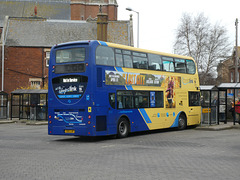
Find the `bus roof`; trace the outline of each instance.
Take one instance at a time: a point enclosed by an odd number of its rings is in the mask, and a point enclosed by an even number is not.
[[[179,55],[167,53],[155,51],[144,49],[124,45],[112,43],[111,42],[107,42],[95,40],[84,40],[82,41],[75,41],[63,43],[55,45],[53,48],[64,46],[80,44],[85,43],[83,44],[98,43],[100,45],[116,48],[129,50],[134,51],[142,52],[147,53],[151,53],[160,55],[165,56],[169,56],[177,58],[185,59],[189,59],[194,60],[192,57],[188,56]]]

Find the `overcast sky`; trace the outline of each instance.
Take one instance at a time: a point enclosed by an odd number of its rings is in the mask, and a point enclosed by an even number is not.
[[[170,53],[173,53],[173,45],[175,38],[175,32],[180,22],[183,12],[192,13],[194,17],[197,14],[203,12],[206,17],[208,17],[211,23],[214,24],[218,21],[221,25],[225,26],[228,32],[229,39],[233,47],[235,44],[235,22],[237,17],[240,21],[240,0],[230,0],[226,1],[212,0],[203,0],[199,1],[189,0],[125,0],[117,0],[118,4],[118,20],[128,20],[130,14],[133,14],[134,26],[134,36],[135,48],[137,44],[137,13],[127,11],[126,8],[129,7],[136,11],[138,11],[140,16],[140,48],[148,49],[153,50]],[[240,23],[239,24],[239,30],[240,28]],[[240,39],[238,37],[238,42]],[[240,45],[240,42],[237,44]]]

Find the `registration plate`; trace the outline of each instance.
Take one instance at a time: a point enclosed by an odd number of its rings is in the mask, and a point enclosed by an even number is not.
[[[65,130],[65,133],[75,133],[75,130]]]

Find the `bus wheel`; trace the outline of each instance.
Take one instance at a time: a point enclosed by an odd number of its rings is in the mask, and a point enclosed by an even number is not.
[[[128,136],[130,130],[130,126],[128,122],[125,118],[120,118],[118,125],[118,130],[117,134],[118,138],[124,138]]]
[[[185,129],[187,127],[187,123],[186,118],[184,115],[180,115],[178,122],[178,129],[181,130]]]

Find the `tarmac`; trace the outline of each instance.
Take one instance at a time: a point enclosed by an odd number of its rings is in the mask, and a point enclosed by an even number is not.
[[[217,124],[210,125],[206,124],[201,124],[194,129],[198,130],[215,131],[231,129],[240,129],[240,125],[237,123],[233,124],[233,122],[228,122],[227,124],[221,123],[219,125]],[[44,121],[28,120],[16,120],[2,119],[1,121],[0,119],[0,124],[17,123],[21,123],[23,124],[36,126],[41,125],[47,125],[48,123],[48,121]]]

